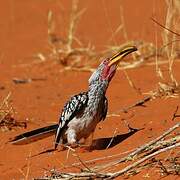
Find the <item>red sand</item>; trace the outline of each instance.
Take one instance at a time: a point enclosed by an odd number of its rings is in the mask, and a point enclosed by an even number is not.
[[[68,26],[68,21],[71,5],[71,1],[43,1],[39,0],[19,1],[8,0],[1,3],[0,12],[0,70],[1,74],[0,79],[1,85],[6,88],[0,91],[0,98],[3,99],[11,91],[13,106],[17,113],[15,118],[22,121],[26,119],[29,119],[27,129],[16,129],[12,131],[0,132],[1,141],[0,152],[0,179],[20,179],[28,177],[27,179],[43,176],[46,171],[54,168],[58,169],[78,161],[71,153],[67,160],[67,151],[63,151],[43,154],[32,158],[28,158],[29,155],[34,155],[53,146],[54,136],[28,145],[21,146],[17,146],[6,143],[9,139],[20,133],[56,122],[61,109],[69,96],[84,90],[87,88],[87,80],[91,73],[85,72],[70,72],[72,71],[60,72],[62,66],[50,61],[38,64],[32,64],[36,60],[30,57],[39,52],[47,52],[48,47],[47,38],[47,14],[50,9],[54,12],[57,22],[57,31],[59,35],[65,35],[65,31]],[[164,22],[165,14],[165,5],[163,0],[144,1],[144,0],[135,1],[129,0],[120,1],[116,0],[112,1],[105,1],[87,0],[80,2],[79,8],[86,8],[86,12],[81,17],[77,27],[77,37],[85,43],[91,42],[98,50],[103,49],[105,45],[120,43],[124,42],[123,36],[115,36],[114,41],[108,41],[121,21],[120,7],[122,7],[124,16],[125,25],[129,40],[142,40],[150,42],[155,42],[155,32],[158,31],[158,41],[161,42],[161,35],[160,28],[155,29],[154,23],[149,19],[153,17],[157,18],[160,22]],[[129,132],[122,119],[126,118],[132,127],[145,129],[140,131],[129,137],[112,148],[100,150],[96,149],[91,152],[78,153],[83,160],[87,160],[119,153],[130,150],[147,142],[156,137],[175,123],[171,121],[172,114],[179,103],[179,99],[172,98],[164,100],[158,99],[148,103],[146,108],[139,107],[132,110],[127,114],[121,113],[121,117],[114,117],[108,118],[100,124],[95,133],[94,139],[112,137],[115,130],[117,127],[117,134],[123,134]],[[129,85],[127,80],[122,71],[118,71],[109,88],[107,94],[109,101],[109,113],[117,111],[122,108],[129,105],[142,98]],[[154,66],[151,66],[129,70],[127,72],[135,84],[143,92],[147,92],[155,88],[159,80],[156,76]],[[14,77],[21,78],[43,78],[47,79],[43,81],[34,81],[31,83],[18,85],[11,82]],[[156,171],[150,170],[133,177],[133,179],[142,179],[147,172],[151,179],[157,179],[158,176]],[[176,77],[180,76],[179,68],[180,64],[176,63],[174,69]],[[27,173],[27,167],[29,167],[29,173]]]

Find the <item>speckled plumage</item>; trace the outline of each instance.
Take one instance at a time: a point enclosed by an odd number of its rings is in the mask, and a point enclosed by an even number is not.
[[[105,119],[106,117],[108,107],[108,103],[107,99],[105,95],[110,82],[114,75],[116,71],[119,61],[127,55],[132,52],[136,51],[138,49],[134,46],[129,46],[122,48],[122,50],[115,54],[111,57],[106,59],[100,64],[96,70],[89,79],[89,84],[87,92],[81,93],[71,97],[69,101],[65,105],[62,111],[59,119],[59,123],[30,131],[19,135],[15,137],[11,142],[14,144],[24,144],[44,138],[55,133],[55,148],[57,148],[58,144],[64,144],[69,143],[67,144],[73,145],[79,142],[82,138],[86,139],[90,134],[94,132],[97,125],[100,121]]]
[[[90,134],[94,132],[96,126],[101,120],[105,119],[107,112],[107,107],[108,105],[106,96],[105,98],[105,93],[109,82],[105,81],[99,80],[100,76],[99,77],[95,76],[97,73],[100,73],[102,64],[97,71],[92,76],[91,82],[90,80],[89,85],[89,89],[87,92],[81,93],[72,97],[69,102],[67,102],[62,111],[59,122],[59,126],[56,133],[55,144],[55,148],[56,148],[58,144],[62,144],[67,143],[71,145],[77,144],[83,137],[85,139],[88,138]]]

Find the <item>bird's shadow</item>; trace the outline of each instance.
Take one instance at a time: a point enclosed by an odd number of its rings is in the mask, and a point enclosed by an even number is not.
[[[128,133],[120,134],[115,136],[104,138],[102,138],[96,139],[92,141],[92,145],[86,149],[88,149],[88,151],[98,150],[102,150],[111,148],[117,145],[125,140],[136,133],[137,132],[145,128],[137,129],[129,127],[129,131]],[[54,152],[52,151],[57,151],[57,149],[51,148],[52,149],[48,149],[32,156],[30,157],[34,157],[42,154],[49,153]],[[60,151],[62,151],[61,149]]]
[[[91,151],[96,150],[102,150],[111,148],[117,145],[125,140],[136,133],[137,132],[143,129],[137,129],[131,128],[129,132],[128,133],[120,134],[117,135],[112,137],[102,138],[97,139],[93,140],[92,144],[90,148]]]

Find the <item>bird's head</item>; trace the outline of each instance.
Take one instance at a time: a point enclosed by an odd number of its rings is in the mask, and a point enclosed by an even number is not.
[[[116,71],[117,67],[119,63],[124,57],[133,52],[137,50],[138,49],[134,46],[127,46],[125,47],[117,53],[112,56],[113,57],[107,58],[103,61],[102,62],[97,69],[91,76],[89,80],[89,84],[94,84],[94,83],[103,81],[110,82]]]

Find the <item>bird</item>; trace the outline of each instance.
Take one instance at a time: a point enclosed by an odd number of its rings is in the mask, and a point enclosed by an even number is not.
[[[11,143],[19,145],[22,144],[27,144],[33,142],[51,135],[55,134],[54,149],[57,149],[58,145],[62,145],[66,144],[72,147],[76,147],[82,139],[87,140],[94,132],[98,123],[101,121],[105,120],[107,114],[108,106],[108,100],[106,96],[106,91],[110,83],[116,72],[119,63],[124,57],[133,52],[137,50],[136,46],[132,45],[129,45],[124,47],[119,51],[110,57],[105,58],[100,64],[97,69],[93,72],[88,81],[88,89],[86,92],[82,92],[71,97],[64,106],[61,112],[59,119],[59,123],[36,129],[19,135],[15,137],[11,140]]]

